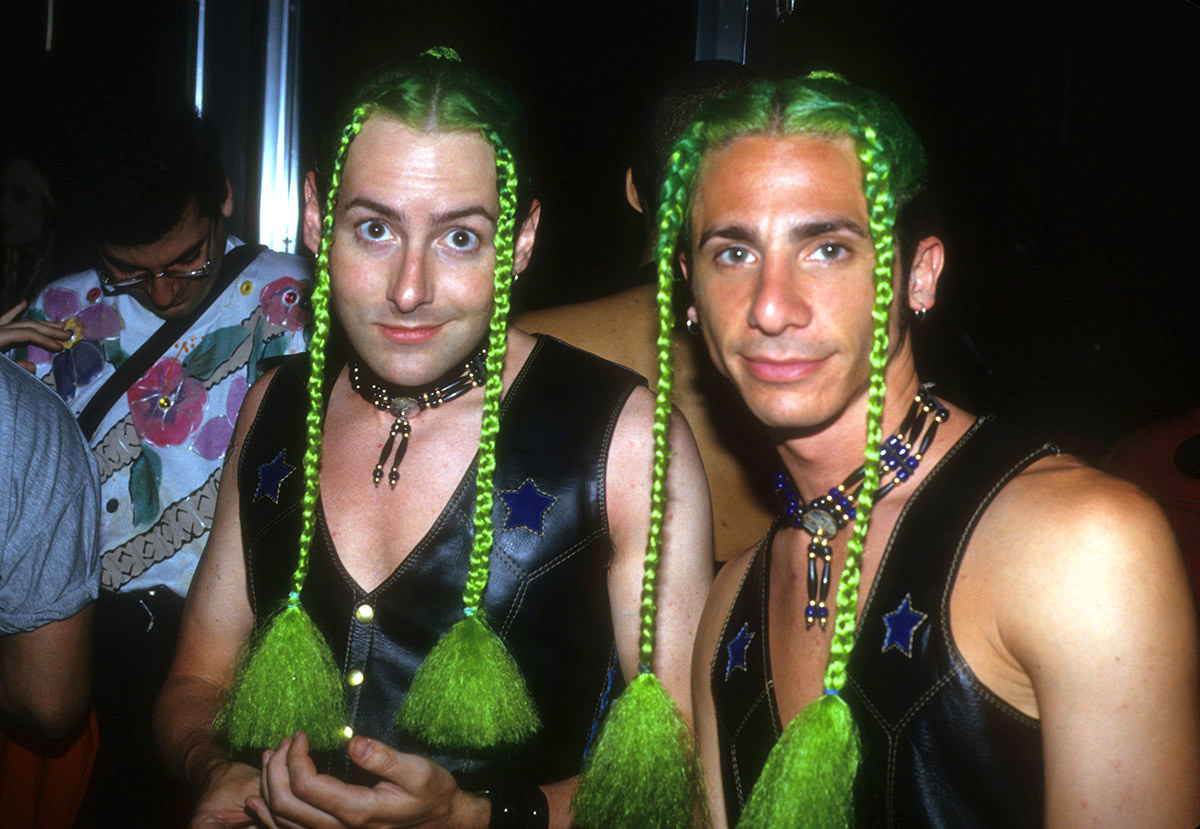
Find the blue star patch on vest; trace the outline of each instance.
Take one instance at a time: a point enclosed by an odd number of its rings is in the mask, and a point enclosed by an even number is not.
[[[895,611],[882,615],[887,630],[884,644],[881,652],[886,652],[894,647],[906,656],[911,658],[913,639],[916,630],[923,621],[927,618],[927,614],[918,611],[911,607],[911,595],[907,594]]]
[[[285,451],[281,450],[279,454],[271,461],[259,466],[259,479],[253,500],[256,501],[264,497],[270,498],[273,502],[277,503],[281,484],[296,469],[284,461]]]
[[[517,491],[501,491],[499,494],[507,509],[508,513],[503,529],[508,530],[523,527],[539,535],[543,532],[545,515],[556,501],[554,497],[541,493],[528,477]]]
[[[727,646],[728,658],[725,679],[728,680],[733,671],[737,669],[747,671],[746,662],[747,649],[755,634],[748,630],[748,623],[744,623],[739,631]]]

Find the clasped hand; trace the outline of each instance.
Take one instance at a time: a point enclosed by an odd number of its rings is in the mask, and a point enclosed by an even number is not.
[[[357,765],[382,779],[372,787],[353,785],[318,772],[310,756],[307,736],[301,731],[282,742],[277,750],[264,752],[260,781],[261,795],[248,797],[245,807],[270,829],[341,829],[345,827],[380,829],[387,827],[487,827],[490,811],[488,800],[461,791],[450,773],[439,765],[421,756],[400,753],[377,741],[363,737],[353,737],[348,746],[349,757]]]

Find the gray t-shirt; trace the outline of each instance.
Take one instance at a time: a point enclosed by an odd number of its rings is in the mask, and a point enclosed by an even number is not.
[[[71,413],[52,390],[4,356],[0,354],[0,636],[29,631],[72,616],[96,598],[99,587],[99,483],[95,462]]]

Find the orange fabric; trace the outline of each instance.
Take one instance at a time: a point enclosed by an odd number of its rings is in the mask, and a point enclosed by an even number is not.
[[[47,741],[22,733],[0,729],[0,827],[7,829],[71,829],[89,781],[99,742],[99,733],[95,709],[91,708],[81,729],[59,740]]]

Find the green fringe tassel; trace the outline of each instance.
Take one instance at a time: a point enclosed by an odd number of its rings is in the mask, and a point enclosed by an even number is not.
[[[442,636],[416,673],[408,695],[397,714],[397,725],[437,747],[481,748],[520,743],[535,734],[542,724],[518,667],[503,643],[477,615],[470,615],[457,623]]]
[[[273,749],[299,729],[304,729],[314,750],[334,749],[345,742],[346,714],[340,676],[327,644],[307,613],[298,606],[289,606],[275,616],[241,665],[233,688],[217,717],[215,727],[226,734],[232,749]]]
[[[852,790],[860,754],[857,731],[849,707],[836,694],[827,694],[800,712],[789,724],[771,752],[737,824],[737,829],[768,829],[786,826],[804,826],[813,829],[843,829],[852,825]]]
[[[682,829],[693,826],[698,815],[707,814],[694,739],[676,704],[652,672],[641,673],[613,704],[585,767],[572,805],[577,825],[594,829]]]

